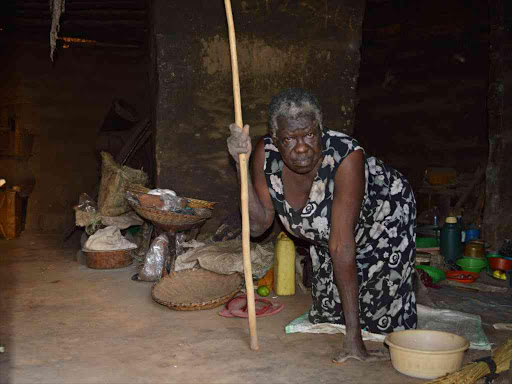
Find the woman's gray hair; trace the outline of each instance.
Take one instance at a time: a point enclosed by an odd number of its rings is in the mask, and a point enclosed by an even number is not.
[[[299,88],[289,88],[274,96],[269,106],[269,127],[270,133],[273,138],[277,138],[278,129],[277,119],[282,116],[287,119],[294,119],[312,113],[318,123],[320,130],[323,129],[322,123],[323,117],[320,104],[318,100],[310,91]]]

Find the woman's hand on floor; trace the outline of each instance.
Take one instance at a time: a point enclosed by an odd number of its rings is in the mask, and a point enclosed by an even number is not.
[[[351,337],[345,336],[343,347],[343,349],[337,357],[332,361],[335,363],[343,363],[349,359],[353,359],[358,360],[364,362],[373,362],[390,360],[390,356],[388,350],[367,350],[362,340],[361,336],[357,336]]]
[[[239,161],[239,155],[245,153],[249,158],[252,150],[251,140],[249,136],[249,125],[245,125],[243,129],[235,124],[231,124],[229,127],[231,134],[227,140],[228,151],[231,155],[237,164]]]

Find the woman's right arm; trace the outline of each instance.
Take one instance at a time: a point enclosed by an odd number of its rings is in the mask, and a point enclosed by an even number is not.
[[[275,216],[275,212],[268,189],[264,173],[264,163],[265,159],[264,146],[264,141],[262,137],[256,146],[253,157],[251,171],[249,172],[248,183],[249,212],[251,232],[251,236],[256,237],[262,235],[272,224]],[[249,157],[251,153],[251,147],[250,138],[248,135],[248,126],[244,127],[244,132],[237,126],[233,124],[230,127],[232,135],[228,138],[228,149],[236,163],[238,179],[240,184],[240,168],[238,158],[239,153],[246,153]]]

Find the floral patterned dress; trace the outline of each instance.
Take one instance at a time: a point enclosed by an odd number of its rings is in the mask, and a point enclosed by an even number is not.
[[[415,246],[416,208],[414,196],[411,187],[402,174],[373,157],[366,157],[365,167],[366,187],[359,218],[355,230],[355,238],[357,247],[356,258],[359,287],[359,304],[361,328],[370,332],[384,334],[399,330],[415,328],[417,322],[416,301],[412,286],[412,281],[416,252]],[[325,130],[322,134],[323,161],[313,182],[308,201],[302,210],[294,210],[284,198],[282,178],[283,162],[279,152],[270,135],[264,136],[265,160],[264,170],[270,194],[277,214],[288,231],[297,237],[314,242],[310,249],[313,268],[312,305],[308,316],[312,323],[331,323],[344,324],[345,320],[328,247],[332,206],[334,195],[334,181],[337,169],[344,159],[355,150],[363,150],[355,139],[340,132]]]

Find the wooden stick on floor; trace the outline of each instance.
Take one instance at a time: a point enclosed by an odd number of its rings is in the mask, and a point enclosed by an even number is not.
[[[248,160],[246,154],[239,154],[241,194],[242,228],[242,243],[244,270],[248,309],[248,316],[250,332],[250,346],[251,350],[259,350],[257,333],[254,294],[254,290],[252,276],[252,269],[250,255],[250,230],[248,200]],[[229,33],[229,38],[232,68],[235,122],[240,127],[244,127],[243,123],[241,105],[240,86],[239,79],[235,33],[231,5],[230,0],[224,0]]]

